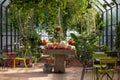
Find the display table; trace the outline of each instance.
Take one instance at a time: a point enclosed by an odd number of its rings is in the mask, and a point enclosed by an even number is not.
[[[43,51],[43,55],[49,55],[54,54],[55,59],[54,64],[54,72],[60,73],[64,73],[65,71],[65,65],[64,67],[65,57],[67,55],[75,55],[75,50],[71,50],[57,49],[46,49],[44,50]]]

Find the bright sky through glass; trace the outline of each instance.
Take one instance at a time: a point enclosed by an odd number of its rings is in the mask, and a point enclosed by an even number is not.
[[[105,1],[108,3],[111,3],[113,1],[111,0],[105,0],[106,1],[103,0],[98,0],[101,4],[105,4]]]

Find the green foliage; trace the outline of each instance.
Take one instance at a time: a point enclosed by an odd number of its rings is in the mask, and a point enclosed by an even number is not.
[[[101,30],[105,27],[104,26],[103,20],[99,13],[97,13],[95,19],[96,23],[96,27],[98,30],[103,31]]]
[[[21,0],[22,1],[15,1],[13,0],[13,1],[9,7],[10,11],[11,11],[10,22],[13,23],[14,27],[13,25],[14,29],[16,29],[17,30],[20,36],[19,41],[20,39],[20,42],[23,46],[25,50],[22,50],[22,53],[24,53],[24,57],[25,56],[32,53],[33,54],[39,52],[38,47],[38,42],[41,37],[36,31],[37,27],[38,27],[36,21],[37,23],[37,17],[36,19],[37,15],[36,14],[35,15],[36,11],[34,8],[36,7],[33,2],[33,6],[31,7],[32,4],[28,2],[29,3],[25,3]],[[27,49],[27,53],[26,51]]]
[[[116,50],[120,51],[120,21],[116,27],[116,37],[115,42]]]
[[[97,40],[97,35],[94,33],[89,34],[87,35],[88,34],[83,34],[76,36],[75,34],[71,33],[71,37],[75,40],[76,44],[75,45],[77,52],[78,59],[83,53],[84,55],[84,52],[87,52],[91,55],[93,52],[95,48],[97,43],[96,44]]]
[[[110,47],[108,46],[102,45],[104,46],[100,46],[99,48],[100,50],[105,52],[110,50]]]
[[[87,10],[88,2],[91,2],[87,0],[13,0],[11,1],[11,5],[10,7],[14,5],[15,5],[15,8],[19,9],[17,10],[21,9],[26,12],[26,10],[28,10],[33,9],[35,14],[34,14],[36,18],[36,20],[34,21],[40,22],[38,23],[42,25],[38,28],[41,29],[45,29],[49,34],[53,34],[51,33],[55,31],[54,30],[58,25],[58,10],[60,7],[61,13],[61,22],[64,34],[64,38],[66,36],[65,34],[68,28],[75,29],[75,25],[76,26],[82,21],[80,20],[84,18],[80,17],[89,10]],[[77,29],[79,27],[76,27],[76,31]],[[85,24],[84,28],[86,26]],[[86,23],[85,21],[84,23]]]
[[[44,29],[50,35],[55,33],[55,29],[58,25],[58,9],[60,8],[61,13],[60,18],[61,16],[61,23],[64,33],[64,38],[67,30],[68,29],[72,29],[77,31],[82,34],[79,35],[81,36],[78,36],[71,34],[71,37],[74,37],[75,41],[77,42],[76,47],[78,49],[84,50],[86,46],[94,44],[94,41],[96,41],[96,37],[93,36],[97,36],[95,34],[90,32],[90,30],[88,31],[89,28],[93,28],[95,27],[94,23],[94,15],[92,14],[95,14],[91,8],[88,9],[87,7],[88,7],[89,0],[11,0],[10,10],[12,15],[11,16],[11,22],[12,20],[16,24],[16,30],[17,28],[19,32],[20,30],[20,35],[32,45],[34,45],[34,41],[36,40],[28,40],[29,38],[33,38],[36,39],[40,35],[36,34],[35,29],[39,27],[36,26],[40,24],[39,29],[42,30]],[[101,24],[103,23],[99,23],[99,22],[101,19],[96,22],[98,22],[97,25],[95,26],[98,26],[100,30],[101,28]],[[90,47],[86,50],[91,50],[91,47],[89,46]],[[88,36],[88,32],[90,33]],[[95,40],[92,39],[95,38]],[[86,42],[89,42],[89,44],[88,43]],[[79,57],[79,54],[78,55]]]

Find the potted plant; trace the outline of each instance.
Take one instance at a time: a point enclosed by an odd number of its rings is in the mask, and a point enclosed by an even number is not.
[[[26,2],[24,6],[18,4],[20,3],[18,2],[17,2],[14,0],[10,3],[12,4],[9,6],[11,13],[12,13],[10,17],[10,21],[12,22],[14,26],[13,26],[16,31],[18,31],[19,35],[19,40],[20,44],[25,48],[23,49],[22,50],[23,56],[21,57],[28,58],[26,57],[31,57],[33,55],[34,57],[33,53],[37,54],[39,52],[38,47],[38,41],[40,40],[41,36],[37,33],[36,28],[37,28],[36,23],[36,17],[34,13],[34,11],[35,13],[34,8],[24,9],[27,7],[25,7],[26,5],[30,5],[30,3],[27,4]],[[25,1],[20,1],[23,2]]]

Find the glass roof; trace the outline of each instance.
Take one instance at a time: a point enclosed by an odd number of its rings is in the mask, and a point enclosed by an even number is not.
[[[0,5],[2,2],[2,5],[6,7],[6,5],[7,7],[10,2],[10,0],[0,0]]]
[[[115,7],[117,5],[115,4],[120,4],[120,0],[115,0],[115,2],[112,1],[114,0],[93,0],[94,6],[98,7],[95,9],[98,9],[103,12],[109,9],[111,9],[111,7]]]
[[[101,13],[104,12],[97,6],[93,6],[93,8],[94,8]]]
[[[0,0],[0,5],[3,1],[5,0]]]
[[[97,0],[102,4],[106,3],[102,0]]]
[[[120,0],[116,0],[117,3],[120,4]]]
[[[96,6],[100,11],[104,12],[105,10],[105,8],[101,5],[103,5],[100,1],[96,1],[95,3],[94,1],[94,6]]]
[[[6,7],[6,5],[7,7],[10,2],[10,0],[6,0],[3,5],[4,6]]]
[[[100,4],[104,4],[108,3],[109,4],[113,2],[112,0],[97,0],[102,3]]]

